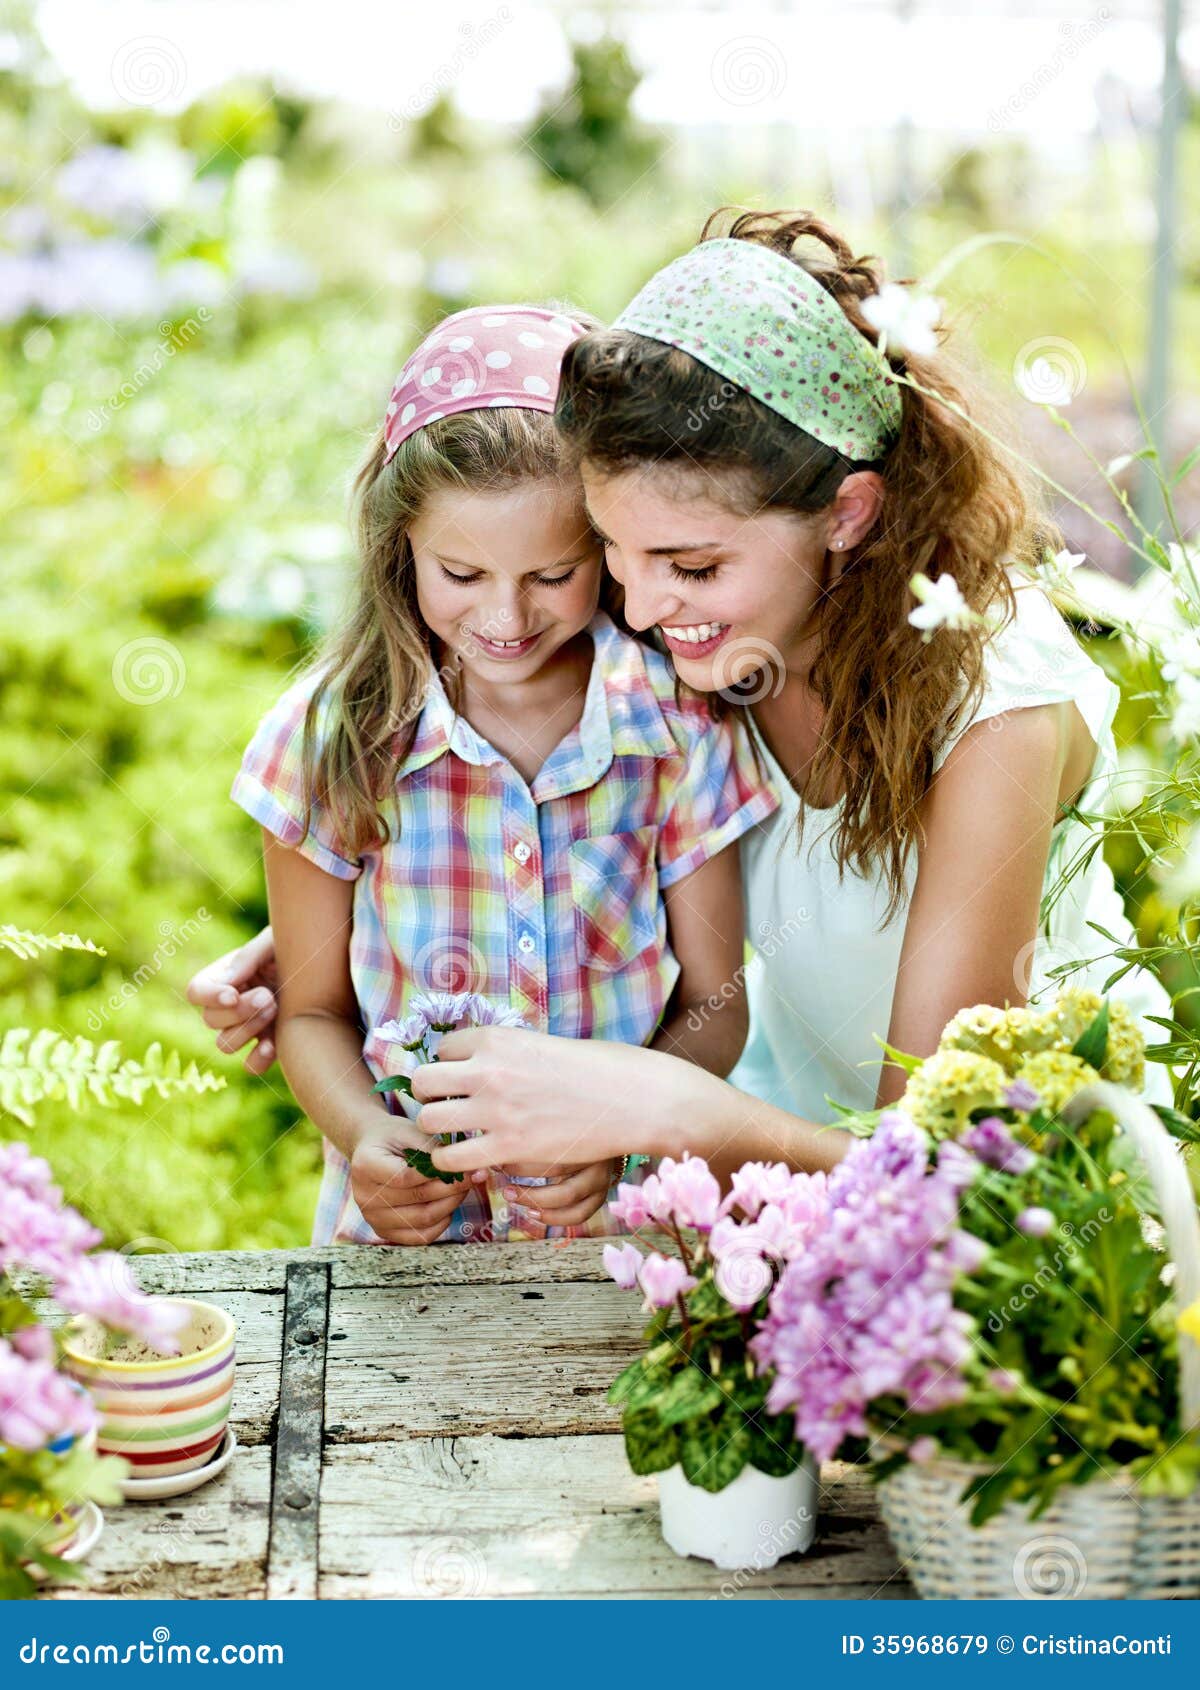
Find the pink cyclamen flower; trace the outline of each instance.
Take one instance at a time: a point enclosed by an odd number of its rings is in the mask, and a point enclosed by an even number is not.
[[[916,1438],[909,1446],[908,1453],[910,1460],[918,1464],[924,1464],[931,1460],[937,1455],[940,1445],[937,1439],[929,1435],[923,1435]]]
[[[45,1200],[20,1186],[0,1187],[0,1272],[23,1266],[43,1278],[51,1278],[101,1241],[101,1234],[71,1207]]]
[[[652,1254],[643,1261],[639,1274],[639,1280],[648,1307],[663,1308],[669,1307],[680,1294],[693,1288],[697,1282],[687,1271],[678,1259]]]
[[[1032,1206],[1021,1211],[1016,1217],[1015,1224],[1020,1231],[1031,1237],[1040,1238],[1047,1236],[1055,1227],[1056,1221],[1054,1214],[1044,1207]]]
[[[0,1443],[24,1450],[35,1450],[66,1436],[81,1436],[98,1424],[98,1416],[91,1398],[45,1361],[27,1358],[17,1353],[6,1340],[0,1338]]]
[[[0,1144],[0,1189],[18,1188],[29,1196],[56,1208],[61,1205],[61,1190],[54,1185],[52,1171],[48,1162],[32,1154],[27,1145],[19,1141]]]
[[[78,1259],[54,1280],[55,1299],[73,1313],[91,1316],[109,1329],[134,1335],[164,1354],[179,1355],[178,1333],[189,1317],[185,1306],[145,1295],[134,1285],[127,1258],[116,1252],[103,1252]]]
[[[679,1163],[668,1157],[663,1157],[658,1170],[658,1191],[654,1211],[660,1220],[672,1218],[677,1225],[708,1231],[717,1220],[721,1204],[721,1188],[702,1158],[686,1155]]]
[[[622,1289],[631,1290],[637,1286],[639,1271],[644,1259],[641,1252],[631,1242],[624,1245],[608,1244],[602,1251],[602,1262],[612,1278]]]
[[[768,1164],[760,1162],[748,1162],[732,1174],[730,1190],[722,1205],[722,1213],[728,1213],[736,1206],[748,1217],[753,1219],[767,1202],[779,1202],[790,1186],[793,1176],[792,1170],[782,1163]]]
[[[632,1231],[650,1224],[651,1217],[646,1198],[645,1186],[654,1178],[651,1174],[642,1185],[621,1183],[618,1187],[617,1195],[610,1204],[610,1213]]]

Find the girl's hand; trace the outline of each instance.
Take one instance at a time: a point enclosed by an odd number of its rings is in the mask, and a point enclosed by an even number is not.
[[[479,1135],[433,1151],[434,1164],[448,1172],[521,1165],[579,1167],[628,1152],[681,1156],[685,1148],[702,1155],[730,1129],[730,1099],[736,1108],[740,1095],[700,1068],[660,1052],[612,1041],[571,1039],[523,1029],[478,1026],[447,1034],[439,1046],[437,1062],[420,1066],[413,1077],[413,1095],[424,1107],[420,1124],[431,1134],[459,1132]]]
[[[558,1226],[578,1226],[585,1222],[602,1207],[620,1166],[621,1158],[609,1158],[572,1171],[545,1187],[502,1187],[505,1198],[511,1203],[519,1204],[542,1223]]]
[[[218,1032],[217,1049],[231,1055],[253,1038],[258,1041],[243,1059],[248,1072],[258,1075],[265,1073],[275,1060],[276,1052],[273,1032],[277,1009],[278,981],[273,933],[269,926],[244,945],[234,949],[199,970],[189,982],[185,992],[189,1002],[201,1008],[205,1024]]]
[[[360,1138],[350,1160],[351,1191],[364,1218],[381,1239],[396,1245],[420,1245],[432,1243],[440,1236],[471,1184],[469,1179],[450,1184],[428,1179],[408,1165],[402,1156],[405,1148],[433,1148],[433,1143],[402,1117],[389,1117],[377,1124],[373,1119]]]

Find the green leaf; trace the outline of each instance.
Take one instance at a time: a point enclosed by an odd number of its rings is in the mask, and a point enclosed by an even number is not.
[[[413,1098],[413,1093],[411,1081],[407,1075],[399,1074],[385,1077],[372,1087],[373,1093],[386,1093],[399,1090],[403,1095]]]
[[[787,1415],[770,1416],[761,1413],[749,1422],[749,1462],[757,1470],[774,1477],[786,1477],[798,1467],[804,1458],[804,1447],[796,1437],[794,1417]]]
[[[1185,1142],[1200,1143],[1200,1124],[1173,1108],[1163,1105],[1150,1105],[1153,1111],[1172,1134]]]
[[[1072,1047],[1072,1053],[1099,1072],[1106,1061],[1108,1042],[1109,1012],[1108,1000],[1105,998],[1094,1020]]]
[[[727,1487],[743,1469],[750,1457],[751,1439],[745,1419],[735,1408],[724,1412],[685,1423],[679,1439],[681,1465],[689,1482],[709,1492],[718,1492]]]
[[[636,1412],[625,1411],[623,1427],[627,1457],[634,1473],[643,1475],[668,1470],[680,1460],[679,1436],[673,1427],[664,1427],[655,1411],[650,1409]]]
[[[640,1380],[646,1365],[645,1356],[637,1356],[617,1377],[610,1386],[607,1395],[607,1401],[611,1404],[619,1404],[626,1401],[636,1383]]]
[[[923,1058],[906,1054],[897,1050],[877,1035],[873,1035],[874,1040],[883,1051],[888,1062],[899,1067],[907,1074],[911,1074],[921,1067]]]
[[[436,1180],[447,1184],[461,1181],[464,1177],[461,1173],[444,1171],[436,1167],[432,1161],[430,1153],[423,1150],[412,1148],[405,1148],[402,1153],[407,1164],[426,1178]]]
[[[664,1391],[657,1405],[660,1418],[665,1425],[675,1425],[709,1413],[724,1402],[725,1394],[715,1380],[705,1376],[695,1365],[687,1365],[678,1372]]]
[[[1179,466],[1171,476],[1171,486],[1177,486],[1200,462],[1200,444],[1190,451]]]

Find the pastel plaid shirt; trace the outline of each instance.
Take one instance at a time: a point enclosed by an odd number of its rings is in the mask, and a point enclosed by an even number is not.
[[[305,709],[317,677],[312,672],[293,685],[259,723],[232,787],[233,800],[282,841],[331,874],[355,881],[349,965],[364,1030],[401,1015],[417,991],[474,991],[511,1006],[534,1028],[562,1036],[647,1044],[656,1031],[680,971],[669,945],[662,893],[778,808],[778,796],[758,776],[741,721],[715,722],[700,699],[676,703],[672,668],[665,657],[625,633],[601,610],[588,625],[595,649],[582,715],[529,784],[450,704],[439,675],[433,674],[411,747],[397,768],[401,827],[383,848],[354,858],[344,854],[325,807],[315,804],[308,834],[303,836],[302,738]],[[352,1200],[346,1158],[324,1141],[325,1168],[312,1241],[380,1242]],[[520,1217],[507,1217],[494,1175],[486,1188],[467,1191],[440,1241],[513,1237]],[[605,1205],[584,1227],[549,1228],[549,1236],[622,1232]],[[385,1071],[368,1037],[363,1058],[377,1080]]]

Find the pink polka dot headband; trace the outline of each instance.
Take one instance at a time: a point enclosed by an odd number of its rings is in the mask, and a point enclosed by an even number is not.
[[[450,316],[431,332],[406,362],[392,390],[385,417],[386,465],[404,440],[427,424],[447,415],[491,407],[514,406],[550,412],[555,408],[561,359],[566,347],[586,332],[584,326],[566,315],[522,304],[473,307]]]

